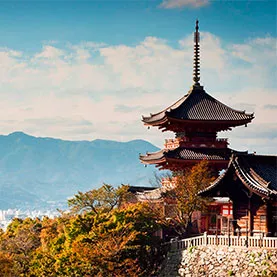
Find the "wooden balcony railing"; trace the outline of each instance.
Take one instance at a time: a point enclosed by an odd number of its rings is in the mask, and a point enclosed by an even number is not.
[[[198,147],[201,147],[201,145],[205,145],[207,147],[227,147],[228,143],[228,139],[224,138],[197,138],[178,137],[180,138],[169,139],[165,139],[165,142],[164,147],[167,149],[171,150],[183,145],[184,146],[192,147],[190,146],[195,145]]]

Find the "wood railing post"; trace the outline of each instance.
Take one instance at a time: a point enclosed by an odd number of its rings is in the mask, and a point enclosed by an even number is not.
[[[172,238],[170,242],[171,244],[171,250],[174,251],[178,250],[178,241],[175,237],[173,240]]]
[[[207,232],[204,232],[203,239],[203,245],[206,246],[207,244]]]

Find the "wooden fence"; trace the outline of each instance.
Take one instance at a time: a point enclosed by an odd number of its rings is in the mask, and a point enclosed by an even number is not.
[[[207,235],[205,232],[204,235],[185,239],[181,240],[172,241],[171,246],[176,249],[185,249],[192,246],[206,246],[210,245],[211,246],[215,245],[220,246],[242,247],[261,248],[277,249],[277,237],[267,237],[243,236],[239,236]]]

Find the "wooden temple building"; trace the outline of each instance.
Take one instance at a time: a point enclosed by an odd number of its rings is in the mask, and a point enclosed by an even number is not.
[[[164,149],[157,152],[140,155],[140,161],[147,166],[153,164],[160,169],[166,169],[175,172],[184,171],[204,159],[208,160],[211,169],[217,178],[221,169],[226,169],[225,173],[219,176],[206,190],[200,193],[204,196],[214,197],[209,207],[209,211],[197,218],[199,232],[206,231],[211,234],[224,234],[228,231],[238,235],[249,235],[253,234],[276,235],[277,216],[276,212],[277,178],[277,156],[260,156],[237,151],[229,148],[227,139],[217,138],[218,132],[230,130],[237,126],[246,125],[254,119],[254,114],[250,114],[243,111],[236,110],[222,103],[207,93],[200,84],[200,44],[198,21],[196,21],[196,29],[194,35],[194,66],[193,79],[194,83],[188,92],[180,99],[162,111],[142,117],[143,124],[149,127],[157,127],[163,131],[172,131],[176,137],[165,141]],[[165,216],[170,212],[166,208],[175,203],[168,203],[162,196],[163,192],[174,187],[174,182],[164,179],[161,188],[137,192],[137,201],[149,201],[163,206]]]
[[[265,156],[250,154],[234,154],[231,158],[228,166],[225,172],[221,175],[209,186],[204,190],[200,192],[200,195],[217,199],[226,199],[221,203],[213,202],[210,207],[208,214],[202,214],[201,223],[201,231],[207,231],[210,233],[216,233],[217,231],[222,234],[231,233],[235,235],[246,235],[251,236],[255,235],[270,236],[277,236],[277,156]]]

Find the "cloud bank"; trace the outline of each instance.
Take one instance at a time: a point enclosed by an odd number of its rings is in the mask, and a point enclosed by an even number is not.
[[[200,8],[209,4],[209,0],[163,0],[163,1],[160,5],[161,8],[170,9],[183,8],[187,7],[196,8]]]
[[[157,130],[147,130],[140,121],[141,115],[157,112],[181,98],[189,89],[192,84],[192,66],[193,44],[191,35],[181,39],[173,46],[165,40],[155,37],[147,37],[136,45],[109,45],[92,41],[82,42],[76,45],[69,44],[47,43],[42,45],[41,52],[29,54],[4,47],[0,48],[0,85],[0,133],[4,134],[20,130],[38,136],[49,136],[67,139],[90,140],[99,138],[120,140],[124,141],[139,138],[144,138],[162,147],[164,136],[173,137],[170,133],[163,135]],[[231,138],[231,147],[263,152],[276,152],[276,114],[277,92],[274,74],[276,70],[276,37],[255,38],[240,44],[226,44],[218,37],[210,33],[201,33],[201,81],[207,92],[231,107],[255,113],[256,117],[246,130],[243,126],[223,135]]]

